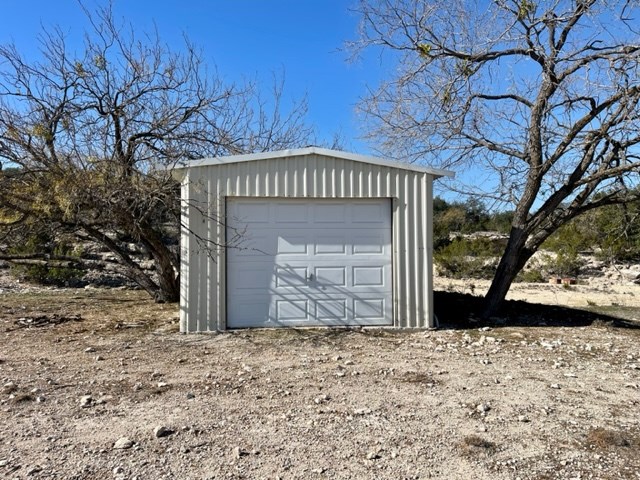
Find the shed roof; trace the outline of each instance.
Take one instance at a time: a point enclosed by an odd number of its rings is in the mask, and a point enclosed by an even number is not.
[[[222,165],[270,159],[315,155],[330,157],[406,170],[427,173],[432,175],[437,178],[445,176],[450,177],[454,177],[454,172],[446,170],[420,166],[408,163],[399,162],[376,157],[317,147],[306,147],[304,148],[258,153],[206,158],[187,162],[182,165],[177,165],[175,168],[179,170],[200,167]]]

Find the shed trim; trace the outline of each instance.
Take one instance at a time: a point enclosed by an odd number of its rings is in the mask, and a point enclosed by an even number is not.
[[[377,157],[317,147],[307,147],[296,149],[290,149],[278,151],[205,158],[186,162],[176,165],[174,170],[181,170],[199,167],[226,165],[237,163],[256,161],[263,160],[314,155],[318,155],[353,161],[418,172],[427,173],[434,176],[434,178],[447,177],[454,177],[454,172],[442,169],[438,169],[384,159]]]

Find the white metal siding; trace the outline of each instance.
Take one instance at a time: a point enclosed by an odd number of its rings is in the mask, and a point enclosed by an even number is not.
[[[218,219],[224,221],[225,198],[229,196],[260,197],[374,198],[392,198],[394,327],[433,327],[433,311],[431,286],[432,248],[430,219],[433,176],[428,173],[366,163],[315,154],[228,164],[212,165],[189,168],[183,182],[183,214],[181,288],[181,331],[192,332],[223,330],[226,326],[225,285],[225,249],[219,248],[209,252],[207,240],[223,247],[225,240],[225,227]]]

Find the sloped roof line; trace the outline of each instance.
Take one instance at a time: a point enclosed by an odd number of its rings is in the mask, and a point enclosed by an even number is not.
[[[179,170],[200,167],[222,165],[254,161],[301,156],[318,155],[389,167],[430,174],[437,178],[442,177],[454,177],[454,172],[447,170],[421,166],[417,165],[389,160],[377,157],[330,149],[315,147],[304,147],[306,148],[291,149],[276,151],[206,158],[187,162],[181,165],[176,165],[175,169]]]

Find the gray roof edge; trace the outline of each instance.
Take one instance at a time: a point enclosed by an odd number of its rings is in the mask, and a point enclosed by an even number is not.
[[[437,178],[442,177],[452,177],[455,175],[452,171],[421,166],[389,160],[377,157],[324,148],[316,147],[304,147],[306,148],[291,149],[276,151],[237,155],[218,157],[211,157],[187,162],[182,165],[176,165],[175,169],[178,170],[200,167],[222,165],[245,162],[299,156],[313,155],[314,154],[371,164],[425,173],[430,174]]]

